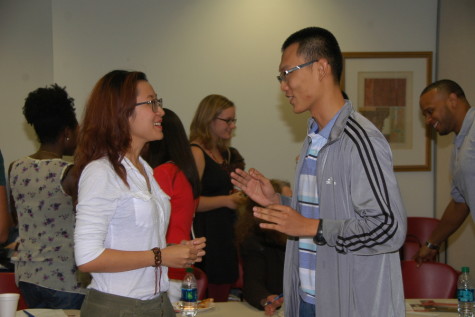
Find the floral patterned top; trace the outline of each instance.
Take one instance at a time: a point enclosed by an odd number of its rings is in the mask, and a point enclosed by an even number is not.
[[[18,222],[20,242],[18,252],[12,259],[15,263],[16,280],[35,284],[43,287],[65,292],[84,293],[77,278],[78,271],[74,260],[74,236],[75,216],[72,198],[65,193],[61,185],[61,179],[66,168],[71,164],[61,159],[49,159],[41,160],[25,157],[12,163],[12,168],[10,174],[10,185],[12,195],[18,215]]]

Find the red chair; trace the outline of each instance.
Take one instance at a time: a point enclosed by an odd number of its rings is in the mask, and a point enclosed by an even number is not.
[[[15,282],[15,276],[13,272],[0,272],[0,293],[16,293],[20,294],[17,310],[22,310],[28,308],[28,307],[20,291]]]
[[[208,280],[207,276],[204,271],[197,267],[194,267],[193,270],[197,283],[198,295],[198,299],[201,300],[205,299],[206,297],[208,284]]]
[[[231,288],[233,288],[242,289],[244,284],[244,274],[242,260],[240,256],[238,258],[238,279],[233,283]]]
[[[242,292],[244,284],[244,273],[242,259],[239,255],[238,257],[238,277],[236,281],[232,284],[231,289],[238,289],[240,292],[239,297],[240,301],[243,301],[243,294]]]
[[[427,262],[418,267],[416,261],[402,261],[402,275],[405,298],[431,298],[435,299],[442,298],[455,298],[457,284],[458,274],[451,266],[443,263],[435,262]]]

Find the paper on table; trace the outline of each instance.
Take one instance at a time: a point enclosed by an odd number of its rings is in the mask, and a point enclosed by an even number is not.
[[[411,303],[411,306],[414,312],[450,312],[457,313],[457,303],[450,299],[449,300],[439,299],[431,300],[425,299],[420,301],[417,303]]]
[[[405,304],[406,312],[406,316],[418,316],[435,317],[440,315],[438,313],[426,312],[417,312],[415,311],[410,303],[406,302]]]
[[[435,317],[441,315],[439,314],[427,312],[417,312],[411,311],[413,312],[408,312],[406,316],[408,317],[417,316],[418,316]]]

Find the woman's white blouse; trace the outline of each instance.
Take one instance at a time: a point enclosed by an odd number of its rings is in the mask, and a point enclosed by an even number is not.
[[[107,159],[103,158],[88,164],[82,172],[79,182],[78,202],[77,209],[75,235],[75,258],[78,266],[89,262],[97,258],[106,249],[113,249],[127,251],[139,251],[150,250],[154,247],[166,248],[166,230],[168,226],[170,211],[169,197],[162,191],[154,179],[152,170],[144,160],[140,159],[145,168],[151,187],[151,194],[147,188],[147,182],[143,176],[128,159],[124,158],[122,163],[126,170],[129,189],[115,172]],[[144,300],[154,298],[155,286],[155,267],[147,267],[134,270],[116,273],[92,273],[93,279],[89,287],[102,292]],[[160,292],[167,291],[169,286],[166,267],[162,267],[160,282],[157,288]]]

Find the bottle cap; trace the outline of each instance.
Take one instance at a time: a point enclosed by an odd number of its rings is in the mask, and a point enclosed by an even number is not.
[[[193,273],[193,268],[192,267],[188,267],[187,269],[186,267],[186,272],[189,273]]]
[[[470,268],[468,267],[462,267],[462,273],[469,273],[470,272]]]

